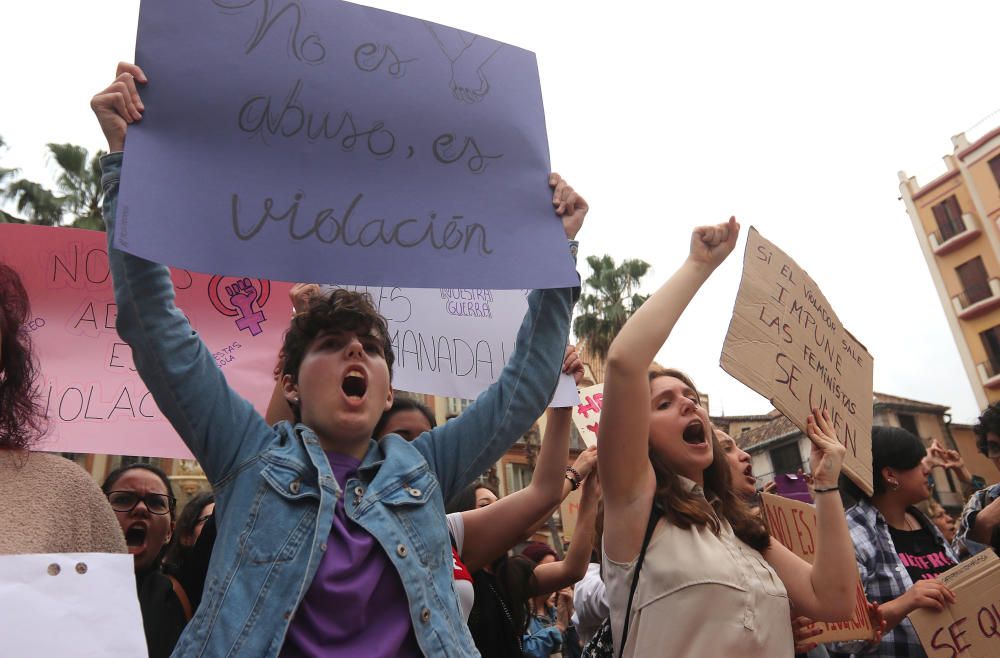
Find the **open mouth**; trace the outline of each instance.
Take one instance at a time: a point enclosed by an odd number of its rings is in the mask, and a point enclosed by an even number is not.
[[[694,420],[685,427],[682,436],[683,440],[687,443],[697,445],[705,443],[705,428],[700,420]]]
[[[367,390],[367,381],[363,372],[359,370],[350,370],[345,375],[342,385],[342,390],[348,398],[357,399],[359,400],[364,397]]]
[[[754,481],[755,483],[756,479],[754,475],[753,476],[752,466],[753,465],[748,465],[744,471],[744,475],[750,480]]]
[[[144,524],[137,524],[129,527],[125,532],[125,537],[126,543],[129,548],[137,548],[145,545],[148,529]]]

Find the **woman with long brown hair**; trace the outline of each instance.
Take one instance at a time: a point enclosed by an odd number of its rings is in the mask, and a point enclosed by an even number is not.
[[[97,485],[81,467],[59,455],[33,451],[45,433],[45,419],[38,388],[39,373],[28,330],[28,322],[31,318],[29,297],[17,272],[0,261],[0,554],[95,552],[125,553],[125,543],[112,511]]]
[[[794,655],[789,599],[799,613],[821,620],[847,619],[853,610],[853,549],[836,489],[844,451],[826,414],[814,411],[808,420],[808,434],[813,443],[811,463],[817,494],[818,533],[815,566],[810,565],[770,538],[760,520],[752,514],[732,486],[730,469],[693,382],[679,371],[649,366],[693,295],[734,248],[740,226],[732,219],[726,224],[694,229],[688,260],[628,321],[611,345],[607,361],[598,458],[605,499],[604,564],[616,651],[627,656]]]

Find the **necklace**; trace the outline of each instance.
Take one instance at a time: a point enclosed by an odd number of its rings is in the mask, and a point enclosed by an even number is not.
[[[522,639],[521,636],[514,627],[513,619],[503,599],[494,588],[491,583],[487,583],[489,588],[500,604],[505,615],[509,623],[510,628],[513,630],[518,642],[520,653],[522,656],[524,652]]]

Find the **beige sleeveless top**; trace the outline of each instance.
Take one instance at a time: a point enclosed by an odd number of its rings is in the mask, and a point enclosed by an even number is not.
[[[789,601],[784,585],[760,553],[737,538],[725,520],[717,537],[710,528],[693,526],[685,531],[661,519],[653,533],[640,574],[633,604],[624,656],[636,658],[742,656],[792,657],[794,653]],[[617,563],[604,556],[604,571],[617,657],[635,562]],[[682,478],[685,484],[700,491],[694,482]]]

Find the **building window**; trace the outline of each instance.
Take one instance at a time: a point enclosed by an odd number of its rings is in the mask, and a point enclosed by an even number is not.
[[[940,203],[932,207],[932,211],[940,232],[941,243],[965,231],[965,226],[961,216],[962,212],[955,195],[949,197]]]
[[[989,161],[990,169],[999,187],[1000,185],[1000,156],[997,156]]]
[[[910,414],[898,413],[897,416],[901,427],[912,434],[918,437],[920,436],[918,431],[915,417]]]
[[[802,461],[797,442],[792,442],[769,451],[773,469],[775,474],[795,474],[802,466]]]
[[[474,402],[471,400],[449,397],[447,400],[447,416],[458,416]]]
[[[532,472],[526,464],[512,463],[506,463],[506,475],[507,485],[506,496],[524,488],[531,482]]]
[[[963,287],[963,293],[962,297],[963,307],[968,306],[991,296],[989,280],[985,266],[981,257],[976,257],[957,267],[956,271]]]
[[[988,356],[988,362],[991,367],[990,372],[991,376],[995,376],[996,374],[1000,374],[1000,325],[998,325],[980,334],[981,339],[985,350]]]

